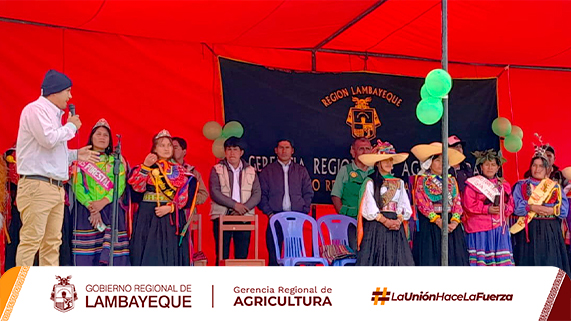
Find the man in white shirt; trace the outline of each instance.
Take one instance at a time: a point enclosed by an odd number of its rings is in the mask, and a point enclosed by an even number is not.
[[[287,139],[282,139],[277,142],[277,145],[274,150],[277,156],[277,161],[270,164],[265,167],[259,176],[262,195],[258,208],[271,219],[272,214],[291,211],[303,213],[309,213],[314,192],[311,184],[311,180],[307,170],[304,166],[293,162],[294,147],[292,141]],[[266,232],[266,243],[268,251],[269,265],[274,266],[278,265],[273,237],[269,223]],[[276,235],[278,243],[282,245],[283,239],[283,234],[278,222],[276,225]]]
[[[69,166],[76,159],[93,162],[98,162],[98,153],[89,150],[90,145],[78,150],[68,150],[66,142],[75,137],[77,130],[82,126],[78,116],[70,116],[67,123],[62,127],[61,120],[68,101],[71,97],[71,81],[66,75],[50,69],[46,74],[42,84],[42,95],[35,101],[29,104],[22,110],[18,133],[16,152],[17,171],[20,176],[16,200],[22,219],[22,227],[20,231],[20,243],[17,250],[16,259],[16,266],[32,266],[35,255],[39,251],[39,266],[59,266],[59,249],[61,242],[65,192],[63,188],[63,181],[68,180]]]

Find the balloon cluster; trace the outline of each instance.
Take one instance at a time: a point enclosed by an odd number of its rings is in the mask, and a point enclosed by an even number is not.
[[[227,123],[222,127],[218,122],[214,121],[210,121],[205,124],[203,128],[203,135],[208,139],[214,141],[212,147],[212,151],[215,157],[220,158],[225,158],[224,143],[226,139],[230,137],[234,137],[241,138],[244,133],[244,128],[239,122],[235,121],[231,121]]]
[[[448,72],[442,69],[434,69],[428,73],[425,79],[425,83],[421,88],[420,94],[422,99],[417,106],[416,115],[420,122],[426,125],[433,125],[441,119],[443,112],[442,98],[446,96],[450,91],[452,87],[452,79]]]
[[[504,146],[507,151],[514,153],[520,151],[523,145],[523,133],[522,129],[518,126],[512,125],[510,121],[506,118],[502,117],[498,117],[493,121],[492,125],[492,129],[495,134],[499,136],[504,138]]]

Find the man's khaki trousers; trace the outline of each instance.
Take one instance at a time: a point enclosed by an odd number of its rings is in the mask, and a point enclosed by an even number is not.
[[[22,227],[20,231],[20,242],[17,249],[16,262],[16,266],[32,266],[34,262],[34,258],[39,249],[39,266],[59,266],[59,248],[61,243],[65,193],[64,189],[48,182],[23,178],[18,183],[17,197],[16,200],[18,208],[21,214],[22,223]]]

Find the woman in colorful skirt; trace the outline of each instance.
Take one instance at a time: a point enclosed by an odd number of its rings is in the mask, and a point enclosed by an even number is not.
[[[561,186],[548,177],[550,166],[544,151],[541,147],[537,147],[530,165],[531,177],[520,181],[513,187],[513,197],[515,206],[514,214],[519,217],[518,222],[509,229],[514,236],[514,254],[515,264],[519,266],[555,266],[570,274],[570,267],[561,227],[561,220],[566,219],[569,209],[569,203],[567,197],[563,193]]]
[[[571,167],[568,167],[562,170],[562,174],[566,181],[566,186],[564,187],[563,194],[566,195],[567,199],[571,199]],[[571,215],[567,215],[566,223],[567,229],[567,233],[565,239],[565,243],[568,250],[568,254],[570,263],[570,268],[571,266]]]
[[[114,187],[114,168],[116,159],[113,155],[113,141],[110,127],[106,119],[101,119],[94,126],[89,137],[88,145],[91,145],[93,150],[100,152],[100,161],[95,164],[84,162],[75,162],[72,166],[71,184],[76,198],[77,209],[70,212],[73,219],[73,230],[72,251],[74,264],[78,266],[96,266],[109,264],[111,239],[111,229],[114,189],[118,188],[119,197],[124,194],[125,186],[125,168],[123,162],[120,164],[119,185]],[[114,266],[120,266],[129,265],[129,242],[125,225],[125,214],[119,206],[118,217],[118,241],[114,246]]]
[[[390,143],[378,141],[371,154],[366,154],[359,156],[359,161],[368,166],[375,166],[377,170],[365,180],[361,188],[358,218],[357,238],[358,243],[357,260],[356,265],[365,266],[414,266],[414,262],[404,229],[403,222],[411,217],[412,211],[406,189],[402,180],[394,177],[391,173],[394,164],[402,163],[407,159],[408,153],[396,153],[394,148]]]
[[[5,272],[4,268],[5,264],[5,245],[7,241],[7,230],[5,227],[7,223],[7,219],[8,213],[6,209],[9,207],[10,198],[9,196],[8,173],[8,167],[3,156],[0,160],[0,276]]]
[[[16,266],[15,261],[16,254],[19,243],[19,234],[22,224],[21,218],[15,200],[16,200],[17,188],[19,180],[19,175],[17,174],[16,157],[16,150],[15,145],[3,154],[3,159],[5,160],[8,167],[8,187],[7,185],[8,193],[8,198],[4,212],[4,222],[3,233],[6,237],[5,250],[5,263],[4,267],[5,271]]]
[[[466,188],[463,195],[462,201],[464,209],[463,223],[467,237],[470,266],[514,266],[512,247],[507,218],[513,213],[513,200],[511,196],[511,185],[502,178],[500,170],[505,160],[495,150],[491,149],[486,151],[473,153],[476,158],[476,166],[481,174],[470,178],[466,182]]]
[[[151,152],[142,164],[135,167],[128,181],[134,191],[143,194],[143,198],[138,210],[134,217],[134,223],[131,241],[131,264],[138,266],[189,266],[191,262],[191,256],[187,231],[189,227],[190,218],[184,213],[193,213],[198,188],[196,178],[186,171],[183,166],[173,161],[173,152],[172,137],[168,131],[164,130],[154,137]]]
[[[414,202],[418,210],[419,229],[416,233],[413,248],[413,253],[416,264],[420,266],[437,266],[441,265],[442,191],[442,143],[437,143],[416,145],[411,150],[421,163],[422,171],[415,181]],[[464,232],[461,223],[463,213],[460,194],[455,178],[448,175],[448,204],[449,208],[448,239],[448,265],[453,266],[469,266],[468,254]],[[464,160],[465,156],[453,149],[449,149],[449,163],[452,167]]]

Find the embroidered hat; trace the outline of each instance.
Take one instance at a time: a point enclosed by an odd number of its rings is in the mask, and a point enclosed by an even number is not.
[[[72,81],[64,74],[52,69],[47,72],[44,78],[41,88],[41,92],[42,96],[46,97],[52,94],[60,92],[72,86]]]
[[[109,123],[103,118],[101,118],[93,127],[92,129],[95,129],[99,127],[104,127],[108,129],[109,130],[111,130]]]
[[[442,143],[438,142],[434,142],[430,144],[420,144],[413,147],[411,151],[421,163],[425,162],[426,160],[435,155],[442,154]],[[463,154],[453,149],[448,149],[449,162],[450,166],[456,165],[462,162],[466,158]]]
[[[377,162],[389,159],[393,159],[393,164],[398,164],[404,162],[408,158],[409,154],[407,153],[396,153],[393,145],[388,142],[382,142],[381,140],[377,140],[377,144],[372,150],[370,154],[364,154],[359,156],[359,160],[364,164],[368,166],[374,166]]]
[[[548,160],[548,158],[546,154],[547,151],[552,151],[550,152],[554,153],[554,149],[548,144],[544,144],[541,136],[537,133],[534,134],[534,135],[539,143],[540,144],[537,144],[533,143],[534,147],[534,154],[532,158],[539,157],[544,158],[542,159]]]
[[[172,138],[172,137],[168,130],[164,129],[160,131],[154,138],[156,140],[160,138],[165,137]]]

